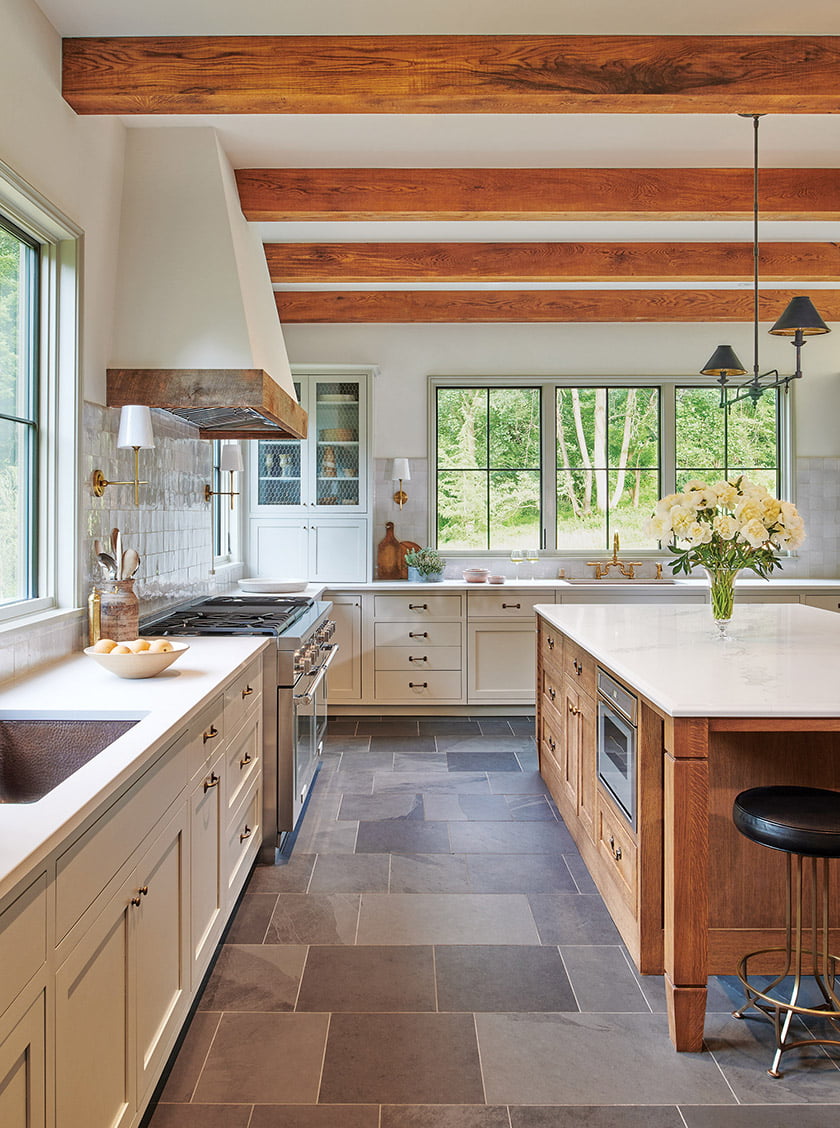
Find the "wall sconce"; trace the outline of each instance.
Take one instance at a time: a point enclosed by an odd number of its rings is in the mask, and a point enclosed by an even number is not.
[[[204,500],[208,503],[213,496],[230,496],[230,509],[234,508],[234,497],[240,495],[233,488],[233,476],[235,472],[242,472],[244,467],[241,449],[238,444],[226,444],[221,447],[219,471],[229,471],[229,491],[213,491],[210,485],[205,485],[204,494]]]
[[[398,504],[401,510],[408,498],[408,496],[404,491],[402,487],[404,481],[409,481],[411,477],[408,459],[404,458],[397,458],[393,460],[392,471],[392,480],[399,483],[398,489],[393,496],[393,500]]]
[[[102,497],[107,486],[128,484],[134,486],[135,505],[139,505],[139,486],[150,483],[139,480],[139,449],[153,449],[155,445],[149,406],[140,405],[126,405],[121,408],[120,421],[117,443],[118,449],[134,449],[134,479],[122,481],[107,480],[101,470],[94,470],[92,477],[92,489],[95,497]]]

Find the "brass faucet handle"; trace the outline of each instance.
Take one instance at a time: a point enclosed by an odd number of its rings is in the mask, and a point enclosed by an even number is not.
[[[613,562],[617,562],[617,560],[620,544],[619,539],[619,535],[616,531],[613,538]]]

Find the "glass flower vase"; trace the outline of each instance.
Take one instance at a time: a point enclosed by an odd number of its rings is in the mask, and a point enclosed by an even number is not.
[[[733,614],[734,596],[734,584],[737,573],[727,569],[720,569],[704,568],[710,583],[710,599],[713,619],[718,630],[718,636],[725,639],[729,637],[728,628]]]

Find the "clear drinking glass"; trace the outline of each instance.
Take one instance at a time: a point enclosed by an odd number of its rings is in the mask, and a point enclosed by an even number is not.
[[[525,550],[525,558],[528,563],[532,565],[532,571],[531,578],[536,579],[536,570],[535,566],[539,561],[539,550],[536,548],[529,548]]]
[[[521,563],[525,560],[525,549],[513,549],[510,554],[510,558],[515,567],[515,577],[518,581],[520,577],[519,571]]]

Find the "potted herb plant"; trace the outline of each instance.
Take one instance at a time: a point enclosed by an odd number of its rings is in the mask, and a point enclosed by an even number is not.
[[[443,573],[446,563],[445,559],[434,549],[430,547],[425,547],[409,551],[405,556],[405,561],[408,568],[408,580],[415,582],[440,582],[443,578]]]

